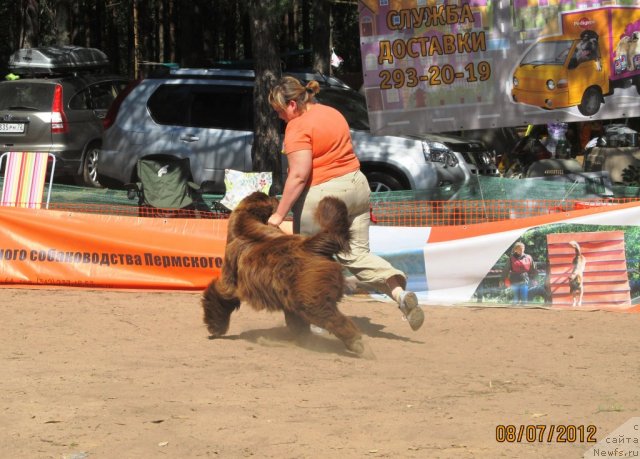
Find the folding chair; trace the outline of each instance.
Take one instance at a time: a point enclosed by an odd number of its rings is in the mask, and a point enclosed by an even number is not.
[[[46,180],[49,159],[51,159],[51,164],[45,209],[49,207],[52,186],[55,169],[56,159],[53,154],[46,152],[7,152],[0,156],[0,170],[4,162],[4,175],[0,205],[30,208],[41,208]]]
[[[166,217],[174,217],[183,216],[188,213],[181,210],[204,210],[199,186],[190,180],[191,176],[190,162],[188,158],[178,158],[163,156],[154,156],[138,160],[137,167],[138,182],[125,185],[130,199],[138,198],[139,216]]]

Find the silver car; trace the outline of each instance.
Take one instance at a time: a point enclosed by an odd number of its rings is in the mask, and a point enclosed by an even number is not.
[[[47,47],[20,50],[13,55],[9,65],[12,71],[23,77],[15,80],[0,82],[0,154],[9,151],[36,151],[53,153],[56,157],[56,175],[72,176],[78,184],[95,187],[100,187],[97,177],[97,160],[102,138],[103,119],[111,103],[128,82],[125,78],[101,73],[99,69],[107,62],[105,54],[91,48],[69,47]],[[96,57],[104,57],[104,61],[97,61]]]
[[[248,171],[252,169],[251,148],[253,140],[253,96],[254,72],[249,70],[207,69],[172,69],[161,76],[144,79],[123,98],[114,103],[106,117],[102,146],[99,157],[98,172],[101,178],[121,183],[136,182],[136,164],[139,158],[154,155],[167,155],[190,159],[192,179],[207,192],[224,193],[224,169]],[[355,151],[361,162],[362,168],[374,191],[403,190],[428,190],[437,198],[440,190],[464,183],[478,173],[497,174],[497,169],[484,145],[478,141],[470,141],[457,137],[430,135],[419,136],[377,136],[369,132],[366,103],[363,96],[336,78],[310,73],[293,73],[302,80],[316,79],[321,85],[318,101],[334,107],[344,114],[351,128]]]

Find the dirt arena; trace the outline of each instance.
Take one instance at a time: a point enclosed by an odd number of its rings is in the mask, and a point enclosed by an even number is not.
[[[377,359],[364,361],[349,354],[338,340],[327,334],[312,335],[306,344],[292,342],[280,314],[258,313],[246,307],[233,314],[228,338],[211,341],[203,324],[199,293],[126,292],[0,288],[3,318],[0,322],[0,353],[2,360],[0,391],[1,457],[8,458],[377,458],[579,458],[594,444],[556,441],[496,441],[496,425],[595,426],[598,441],[640,412],[640,314],[499,308],[427,307],[425,327],[414,333],[393,305],[362,297],[349,297],[340,307],[362,330]]]

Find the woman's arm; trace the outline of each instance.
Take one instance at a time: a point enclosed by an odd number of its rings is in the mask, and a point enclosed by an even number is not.
[[[312,168],[312,150],[300,150],[292,152],[287,155],[289,169],[282,196],[277,211],[268,219],[268,224],[278,227],[283,221],[304,189],[311,174]]]

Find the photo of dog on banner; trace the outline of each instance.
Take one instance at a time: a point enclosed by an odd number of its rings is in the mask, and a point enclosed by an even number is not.
[[[580,35],[580,40],[576,46],[575,53],[569,66],[575,67],[580,64],[592,60],[596,61],[597,70],[601,71],[602,67],[599,43],[599,36],[594,30],[583,30]]]
[[[586,265],[586,258],[582,253],[580,246],[577,241],[570,241],[569,244],[575,251],[575,255],[572,261],[573,269],[569,276],[569,288],[572,300],[572,307],[578,307],[582,306],[584,291],[584,273]]]

